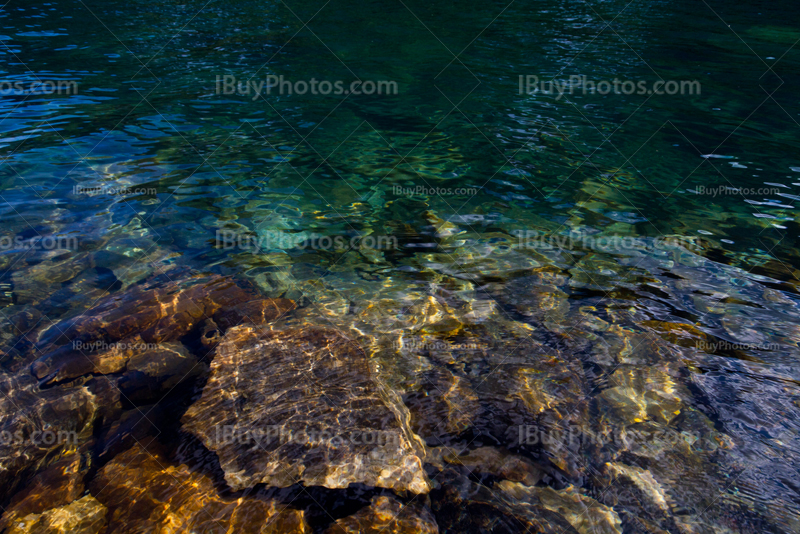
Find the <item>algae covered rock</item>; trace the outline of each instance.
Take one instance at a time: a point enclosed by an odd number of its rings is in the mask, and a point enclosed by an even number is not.
[[[207,448],[217,453],[228,484],[237,491],[263,482],[269,486],[286,487],[300,482],[332,488],[346,488],[351,482],[424,494],[431,488],[422,468],[424,456],[422,443],[408,428],[408,410],[378,380],[365,353],[351,340],[333,330],[312,327],[277,331],[241,326],[229,330],[218,346],[210,376],[200,399],[188,409],[183,419],[183,428],[200,438]]]

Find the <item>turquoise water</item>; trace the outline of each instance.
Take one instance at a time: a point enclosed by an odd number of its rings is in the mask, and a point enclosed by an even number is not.
[[[36,309],[36,329],[86,312],[100,299],[181,269],[231,276],[271,298],[290,298],[300,305],[286,326],[330,326],[360,341],[388,383],[414,412],[415,399],[442,391],[427,384],[435,372],[469,384],[454,405],[473,395],[483,407],[456,430],[432,431],[416,420],[414,428],[428,448],[494,446],[529,459],[550,474],[534,486],[561,491],[570,485],[620,516],[625,532],[796,532],[800,528],[797,471],[800,419],[797,201],[800,197],[798,76],[800,27],[794,5],[678,2],[375,2],[20,2],[12,0],[0,10],[2,82],[23,84],[0,98],[0,183],[4,318]],[[226,76],[259,84],[283,76],[286,81],[385,81],[390,94],[219,94]],[[568,83],[573,76],[597,83],[618,80],[651,90],[660,81],[693,82],[691,94],[603,94],[572,90],[519,92],[527,80]],[[591,432],[629,433],[648,423],[689,443],[654,456],[617,444],[589,445]],[[534,366],[539,380],[558,385],[567,367],[579,385],[558,392],[526,378],[520,391],[497,378],[496,370],[543,358],[523,343],[531,340],[565,364],[549,371]],[[520,441],[531,428],[548,435],[574,426],[582,437],[563,450]],[[443,485],[427,501],[441,532],[482,531],[442,513]],[[620,470],[609,463],[649,471],[653,486],[627,475],[635,503],[613,495]],[[497,399],[521,398],[531,413],[505,422]],[[337,501],[331,521],[311,512],[317,530],[361,507]],[[48,94],[30,84],[75,81],[77,91]],[[5,362],[7,373],[26,372],[32,353]],[[479,483],[496,494],[504,477],[495,474]],[[164,443],[181,451],[186,437],[169,435]]]

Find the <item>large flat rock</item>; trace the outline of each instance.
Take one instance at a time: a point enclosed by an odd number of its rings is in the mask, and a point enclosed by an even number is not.
[[[237,490],[264,483],[270,486],[285,487],[298,483],[342,489],[353,483],[425,494],[431,489],[422,468],[424,449],[421,441],[409,428],[409,414],[401,401],[378,380],[367,356],[356,343],[333,330],[314,328],[274,331],[241,325],[229,330],[218,346],[210,377],[199,400],[189,408],[183,419],[184,428],[199,437],[207,447],[217,453],[228,484]]]

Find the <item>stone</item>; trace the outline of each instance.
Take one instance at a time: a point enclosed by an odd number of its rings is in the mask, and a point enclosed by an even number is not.
[[[573,485],[561,490],[555,490],[549,487],[531,487],[514,482],[502,481],[494,486],[512,503],[525,506],[538,505],[565,518],[579,534],[621,534],[621,520],[614,510],[599,503],[590,497],[581,494]]]
[[[611,413],[617,417],[617,422],[626,425],[651,420],[666,424],[673,420],[680,412],[683,404],[678,385],[669,374],[656,368],[618,368],[608,379],[609,387],[596,396],[611,408]]]
[[[4,380],[0,385],[0,426],[10,439],[0,440],[0,498],[11,495],[25,479],[58,458],[59,454],[73,450],[92,438],[94,422],[98,415],[96,398],[87,387],[83,386],[39,390],[29,374]]]
[[[260,299],[254,300],[225,309],[221,310],[215,314],[213,318],[215,322],[223,331],[235,326],[246,324],[250,324],[258,326],[276,321],[284,316],[295,308],[295,303],[288,299],[279,298],[277,299]]]
[[[22,518],[31,514],[40,514],[51,508],[66,505],[80,498],[84,491],[84,484],[83,480],[89,467],[89,458],[81,453],[73,452],[64,456],[37,474],[25,488],[14,495],[0,520],[0,531],[5,531]]]
[[[473,474],[489,474],[502,479],[519,482],[532,487],[542,479],[543,472],[529,461],[523,457],[513,454],[506,450],[488,446],[474,449],[465,454],[458,455],[452,453],[444,455],[444,459],[447,463],[466,466]]]
[[[48,352],[53,345],[61,345],[69,342],[85,344],[101,341],[110,343],[138,335],[148,344],[179,339],[190,331],[195,325],[212,316],[220,310],[253,300],[253,295],[238,286],[229,278],[213,275],[208,277],[160,283],[159,279],[148,285],[137,285],[125,293],[111,295],[89,310],[74,318],[63,321],[42,333],[38,341],[39,351]]]
[[[432,509],[441,532],[452,533],[460,533],[485,532],[509,534],[524,533],[535,534],[576,534],[570,524],[560,516],[542,507],[520,505],[500,498],[501,494],[495,489],[474,482],[459,470],[450,468],[436,477],[440,485],[431,495]]]
[[[40,514],[30,514],[14,522],[10,527],[6,534],[99,534],[106,526],[106,508],[90,494],[70,504],[48,510]]]
[[[480,408],[478,398],[467,380],[445,369],[437,368],[425,373],[419,384],[420,389],[405,396],[404,401],[411,413],[411,424],[414,431],[431,445],[438,446],[448,435],[457,436],[468,429],[476,417]]]
[[[404,505],[395,499],[387,496],[373,497],[371,505],[350,516],[338,520],[326,530],[324,534],[378,534],[382,533],[391,534],[438,534],[439,530],[435,520],[430,511],[416,503],[409,505]]]
[[[233,532],[271,534],[305,534],[311,532],[303,512],[273,501],[252,497],[224,497],[218,494],[213,478],[185,465],[175,465],[155,443],[143,445],[137,444],[115,457],[98,472],[90,487],[97,499],[108,508],[108,532],[145,532],[159,534],[182,532]]]
[[[300,482],[332,488],[345,488],[354,483],[426,494],[431,488],[422,467],[425,447],[407,426],[408,412],[399,399],[378,380],[365,353],[352,341],[336,331],[313,327],[275,331],[240,325],[229,330],[219,345],[201,398],[188,409],[183,418],[183,429],[199,437],[207,448],[217,453],[228,485],[237,491],[263,482],[269,486],[286,487]]]
[[[32,374],[47,385],[73,379],[88,374],[110,374],[119,373],[125,370],[128,362],[133,357],[147,352],[149,346],[137,335],[125,340],[108,344],[101,342],[93,344],[87,344],[75,343],[63,346],[37,359],[31,366]],[[93,350],[96,346],[100,350]]]
[[[153,349],[137,354],[128,361],[127,370],[119,381],[120,390],[128,401],[139,402],[158,401],[166,393],[170,391],[179,384],[195,377],[207,370],[207,365],[198,361],[197,357],[189,353],[181,343],[163,343],[158,345]]]

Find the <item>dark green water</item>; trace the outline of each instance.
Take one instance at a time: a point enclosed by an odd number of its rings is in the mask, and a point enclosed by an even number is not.
[[[10,0],[0,12],[2,82],[75,81],[77,95],[25,90],[0,98],[0,228],[4,318],[35,308],[38,327],[78,315],[108,294],[119,293],[170,268],[219,273],[250,284],[268,297],[287,297],[301,304],[288,326],[331,326],[358,340],[407,404],[434,391],[424,377],[439,371],[466,381],[483,410],[457,431],[419,433],[428,447],[505,448],[557,473],[537,484],[561,490],[571,485],[620,516],[624,532],[800,532],[800,388],[799,229],[795,203],[800,199],[799,10],[791,2],[451,2],[163,1],[47,2]],[[520,394],[492,381],[497,370],[539,359],[523,340],[552,351],[579,377],[577,390],[552,394],[532,417],[502,421],[503,409],[491,400],[540,395],[541,383]],[[293,81],[395,81],[397,94],[219,94],[220,80],[263,82],[270,75]],[[563,94],[519,93],[526,76],[567,83],[573,75],[595,82],[619,80],[652,89],[658,81],[697,81],[693,94],[591,94],[578,87]],[[654,456],[619,444],[588,446],[587,430],[619,436],[639,424],[682,435],[688,444]],[[554,449],[519,442],[531,426],[546,433],[580,427],[580,444]],[[429,502],[442,532],[492,531],[462,524],[437,508],[438,488]],[[656,483],[631,482],[609,463],[649,471]],[[72,244],[56,250],[18,245],[39,236]],[[332,506],[334,519],[353,513],[349,494]],[[629,481],[634,502],[613,496],[617,479]],[[559,375],[536,368],[542,381],[559,384]],[[502,475],[479,481],[494,493]],[[28,370],[16,361],[5,363],[9,374]],[[74,273],[70,259],[92,258]],[[458,346],[477,342],[481,355]],[[180,435],[163,441],[179,448]]]

